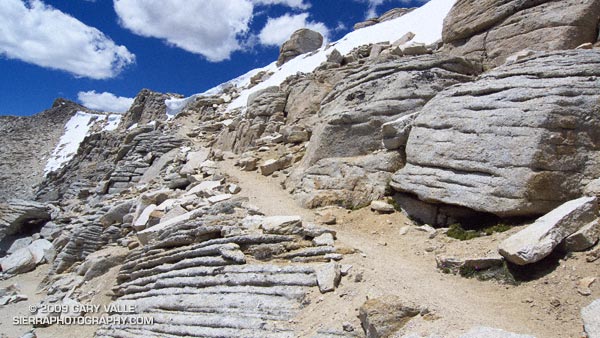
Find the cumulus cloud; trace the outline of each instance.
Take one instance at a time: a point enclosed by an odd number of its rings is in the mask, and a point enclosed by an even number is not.
[[[78,20],[37,0],[30,0],[26,2],[19,0],[1,0],[0,5],[0,55],[13,59],[17,59],[43,67],[66,71],[80,77],[86,77],[94,79],[103,79],[115,77],[128,65],[135,61],[135,55],[128,51],[126,47],[117,45],[109,38],[97,29],[86,25]]]
[[[140,36],[157,38],[172,46],[203,56],[209,61],[217,62],[229,59],[232,53],[252,46],[257,38],[248,31],[257,6],[264,6],[281,5],[296,10],[307,10],[311,4],[304,0],[199,0],[195,1],[181,0],[113,0],[115,10],[119,18],[120,25],[125,28]],[[308,14],[301,14],[293,16],[288,14],[277,21],[273,22],[265,32],[265,40],[258,39],[259,42],[267,41],[270,46],[284,42],[295,29],[306,26],[324,33],[329,33],[324,24],[313,22],[307,22]],[[274,36],[278,32],[270,32],[275,24],[282,23],[286,20],[295,26],[291,28],[286,26],[284,32],[280,33],[284,38]]]
[[[228,59],[231,53],[241,48],[238,39],[245,34],[248,30],[253,11],[253,3],[247,0],[211,0],[199,1],[177,0],[114,0],[114,8],[120,20],[120,24],[137,35],[162,39],[169,44],[193,53],[203,55],[210,61],[216,62]]]
[[[269,18],[265,26],[259,34],[259,40],[261,44],[279,46],[289,39],[293,32],[301,28],[308,28],[320,32],[326,40],[329,35],[329,30],[324,23],[308,21],[309,13],[302,13],[295,15],[286,14],[277,18]]]
[[[134,101],[134,98],[120,97],[108,92],[97,93],[96,91],[92,90],[93,91],[81,92],[78,93],[78,100],[86,107],[91,109],[100,111],[109,112],[122,113],[127,111],[130,107]]]

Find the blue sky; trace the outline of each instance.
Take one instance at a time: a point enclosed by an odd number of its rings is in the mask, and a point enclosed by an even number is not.
[[[103,106],[127,107],[133,97],[143,88],[186,95],[202,92],[255,68],[265,66],[277,58],[279,46],[295,29],[305,26],[323,32],[331,42],[351,31],[353,24],[375,14],[380,14],[392,8],[420,6],[425,1],[389,0],[43,0],[0,0],[0,115],[32,115],[50,107],[54,98],[63,97],[101,110]]]

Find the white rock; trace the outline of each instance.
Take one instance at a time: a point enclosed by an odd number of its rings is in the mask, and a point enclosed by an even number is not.
[[[590,248],[596,244],[600,236],[600,223],[598,220],[594,220],[583,227],[573,234],[568,237],[565,241],[565,249],[570,252],[571,251],[584,251]]]
[[[319,246],[330,246],[334,245],[334,238],[332,234],[330,233],[326,233],[314,238],[312,241],[314,245]]]
[[[265,233],[272,234],[285,235],[298,234],[302,232],[302,221],[301,217],[297,216],[274,216],[270,217],[264,217],[260,226],[260,227]]]
[[[33,256],[35,264],[39,264],[43,262],[47,251],[52,250],[53,247],[51,242],[45,239],[39,239],[34,241],[27,247]]]
[[[187,195],[207,195],[211,196],[215,194],[214,189],[215,189],[221,186],[221,182],[219,181],[203,181],[189,190],[189,191],[184,194]]]
[[[33,240],[32,237],[27,237],[23,238],[20,238],[15,240],[7,251],[8,254],[12,254],[18,250],[28,246],[28,245],[32,243]]]
[[[544,216],[538,219],[531,225],[510,237],[502,242],[499,247],[499,252],[510,262],[520,265],[524,265],[534,263],[549,255],[555,247],[561,243],[564,239],[598,217],[598,205],[596,197],[583,197],[565,203]]]
[[[209,203],[213,204],[224,201],[230,199],[231,199],[232,195],[230,194],[222,194],[218,195],[208,198]]]
[[[186,163],[180,171],[180,174],[185,175],[191,175],[196,173],[196,169],[199,168],[201,164],[207,160],[210,152],[208,148],[202,148],[201,150],[193,152],[189,152],[186,157],[187,161]]]
[[[36,265],[35,260],[31,252],[28,248],[23,248],[18,250],[9,256],[3,259],[0,264],[4,273],[13,274],[17,274],[30,271],[34,269]]]
[[[260,171],[262,175],[266,176],[270,175],[276,171],[280,170],[281,166],[278,160],[273,159],[269,159],[259,166]]]
[[[133,228],[137,231],[139,231],[144,230],[147,226],[151,213],[155,210],[157,206],[155,204],[151,204],[144,209],[140,215],[135,221],[133,224]]]
[[[329,263],[321,266],[316,269],[317,282],[319,287],[320,292],[323,293],[334,291],[339,284],[341,278],[341,274],[340,265],[337,263]]]
[[[151,227],[139,232],[136,234],[140,243],[145,245],[152,241],[156,240],[162,231],[171,227],[188,221],[197,217],[201,216],[204,212],[203,210],[194,210],[182,215],[168,220]]]
[[[371,210],[376,211],[380,213],[393,213],[395,210],[394,206],[386,202],[382,201],[373,201],[370,206]]]
[[[588,338],[600,338],[600,299],[597,299],[589,305],[581,309],[581,315],[584,325],[584,330]]]

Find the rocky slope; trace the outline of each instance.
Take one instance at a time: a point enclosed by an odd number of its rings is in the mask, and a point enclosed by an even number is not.
[[[115,131],[94,124],[70,160],[46,177],[35,192],[37,202],[12,200],[0,206],[2,251],[1,316],[25,315],[33,305],[38,320],[109,317],[112,321],[86,327],[55,325],[34,328],[37,336],[135,337],[139,336],[268,337],[598,337],[599,312],[597,304],[600,249],[598,135],[598,70],[600,54],[595,47],[599,5],[594,1],[568,1],[515,1],[475,3],[458,0],[446,20],[441,43],[414,43],[415,33],[403,31],[394,41],[374,42],[340,52],[347,40],[319,50],[317,34],[300,30],[282,49],[282,66],[271,73],[261,69],[244,81],[239,79],[206,94],[183,99],[143,89]],[[307,52],[328,55],[312,72],[295,74],[277,83],[278,75],[312,57],[296,53]],[[423,10],[393,11],[380,25],[402,24],[424,16]],[[13,143],[22,144],[13,132],[23,123],[10,118],[6,133]],[[2,322],[2,332],[19,337],[26,328]],[[108,311],[74,311],[84,305],[112,305]],[[521,50],[533,38],[537,52]],[[69,114],[57,108],[57,124]],[[13,283],[24,282],[24,296]],[[40,285],[41,292],[35,295],[30,284]],[[15,184],[22,185],[24,176],[15,176]],[[153,322],[138,326],[140,318]]]
[[[20,117],[4,116],[0,117],[0,199],[17,198],[33,198],[36,189],[34,187],[43,181],[46,163],[64,132],[64,127],[68,120],[78,111],[89,111],[88,109],[75,103],[62,99],[57,99],[50,109],[30,117]]]

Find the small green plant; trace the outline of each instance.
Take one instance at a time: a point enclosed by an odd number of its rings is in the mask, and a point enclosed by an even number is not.
[[[511,226],[507,225],[503,223],[498,223],[498,224],[483,229],[483,232],[488,236],[492,235],[494,233],[501,233],[511,229]]]
[[[482,236],[477,231],[471,230],[467,230],[463,229],[461,225],[457,223],[455,224],[450,225],[448,232],[447,231],[447,236],[463,241],[468,240]]]
[[[398,203],[393,197],[388,197],[386,202],[393,206],[396,211],[400,211],[401,213],[402,209],[401,207]]]
[[[463,241],[483,236],[489,236],[495,233],[505,232],[511,228],[511,226],[501,223],[491,226],[483,228],[479,230],[467,230],[463,228],[461,224],[458,223],[450,225],[447,236]]]

